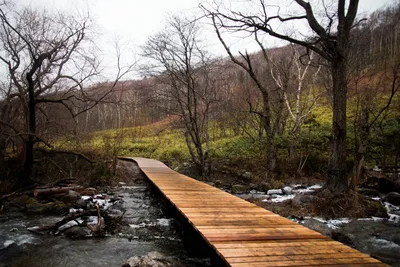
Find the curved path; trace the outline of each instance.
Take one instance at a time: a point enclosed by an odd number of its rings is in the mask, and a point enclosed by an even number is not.
[[[123,159],[135,161],[146,176],[160,191],[169,202],[184,216],[193,227],[216,252],[228,266],[238,267],[263,266],[374,266],[389,266],[356,250],[328,238],[318,233],[269,211],[209,185],[186,176],[172,170],[159,161],[141,158],[120,157]]]

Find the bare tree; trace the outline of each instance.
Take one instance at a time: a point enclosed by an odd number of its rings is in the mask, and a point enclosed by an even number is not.
[[[254,61],[248,53],[240,53],[240,58],[235,57],[222,37],[216,18],[219,18],[212,13],[212,19],[218,38],[232,61],[246,71],[261,93],[262,99],[262,110],[260,112],[253,108],[251,102],[249,102],[250,112],[258,115],[260,119],[266,134],[268,147],[267,156],[267,167],[269,171],[274,172],[277,165],[277,154],[275,140],[280,122],[281,116],[277,115],[274,122],[272,120],[273,116],[272,105],[273,102],[271,94],[271,85],[266,80],[265,73],[265,69],[259,67],[256,68]],[[255,38],[261,49],[266,63],[269,65],[270,61],[266,50],[258,38],[257,34],[255,34]],[[277,94],[280,96],[278,109],[278,113],[281,113],[283,109],[283,101],[282,94]],[[281,88],[280,92],[285,89]]]
[[[157,34],[150,37],[143,49],[143,55],[152,60],[153,64],[146,67],[147,73],[153,75],[157,81],[159,89],[157,93],[161,98],[173,104],[168,107],[170,113],[178,115],[182,122],[185,139],[191,158],[201,169],[203,177],[206,177],[209,171],[208,152],[209,154],[209,121],[210,111],[212,104],[215,100],[215,84],[217,73],[212,74],[211,69],[213,66],[209,57],[201,45],[199,38],[199,30],[195,21],[191,21],[177,17],[172,17],[168,22],[165,30]]]
[[[318,17],[311,3],[301,0],[293,1],[303,12],[295,15],[282,16],[278,13],[271,14],[271,10],[264,0],[258,0],[254,8],[242,12],[228,9],[222,10],[220,6],[205,7],[206,12],[213,20],[216,28],[223,28],[236,31],[244,31],[252,34],[263,33],[304,47],[309,51],[313,51],[326,61],[329,66],[332,77],[333,117],[330,156],[328,170],[328,179],[325,187],[331,191],[340,192],[346,191],[349,187],[349,180],[346,174],[346,117],[348,62],[350,47],[350,36],[352,27],[356,24],[356,17],[359,0],[350,0],[347,6],[345,0],[337,0],[337,9],[331,10],[324,5],[324,13],[323,17]],[[287,24],[306,21],[311,34],[306,38],[299,38],[284,31],[284,27],[276,27],[277,23]]]
[[[4,4],[0,8],[0,35],[1,51],[0,60],[6,68],[9,80],[7,101],[18,101],[20,107],[18,114],[21,119],[21,125],[15,126],[9,125],[3,121],[3,125],[7,126],[14,131],[13,135],[19,137],[23,144],[23,151],[22,155],[23,169],[19,175],[20,183],[29,184],[34,160],[34,144],[41,143],[50,146],[40,135],[39,131],[46,131],[47,124],[38,123],[38,119],[49,120],[49,113],[45,106],[59,104],[68,112],[75,113],[70,105],[73,100],[81,100],[86,96],[82,84],[98,73],[97,69],[98,65],[96,58],[90,49],[90,41],[88,33],[88,28],[90,21],[88,17],[78,18],[71,15],[52,14],[45,11],[26,8],[19,10]]]

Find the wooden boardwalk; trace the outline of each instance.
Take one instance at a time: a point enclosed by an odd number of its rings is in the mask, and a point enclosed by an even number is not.
[[[265,266],[353,266],[389,266],[356,250],[328,238],[318,233],[271,212],[216,188],[181,174],[170,169],[159,161],[141,158],[124,158],[136,161],[139,167],[148,178],[183,216],[216,252],[228,266],[236,267]]]

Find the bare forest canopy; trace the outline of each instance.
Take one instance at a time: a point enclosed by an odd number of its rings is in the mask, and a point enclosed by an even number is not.
[[[75,136],[75,140],[81,140],[100,131],[124,129],[128,131],[163,121],[161,129],[177,130],[186,147],[184,154],[200,167],[204,178],[210,173],[210,162],[221,156],[213,145],[223,138],[239,137],[259,146],[255,149],[249,146],[241,146],[241,153],[253,155],[265,162],[265,170],[274,175],[282,173],[283,169],[297,174],[306,169],[326,175],[328,155],[332,140],[332,108],[333,104],[331,63],[324,56],[306,46],[294,43],[271,49],[264,49],[257,36],[254,41],[260,43],[260,51],[253,54],[243,52],[239,55],[216,59],[211,57],[197,42],[199,35],[198,26],[187,20],[176,17],[171,18],[165,30],[150,37],[148,42],[142,49],[142,55],[151,62],[140,70],[147,76],[140,80],[122,81],[121,76],[114,81],[87,86],[84,81],[98,72],[95,60],[83,49],[88,47],[86,35],[88,21],[77,21],[72,18],[56,17],[42,26],[53,30],[42,37],[43,31],[31,32],[24,30],[32,23],[42,24],[48,14],[26,14],[25,19],[2,10],[1,21],[2,62],[9,71],[8,80],[1,83],[0,122],[0,173],[6,170],[7,161],[15,157],[23,170],[21,176],[30,174],[35,158],[25,158],[36,149],[61,150],[72,149],[59,141],[68,136]],[[359,175],[364,165],[398,165],[400,146],[400,47],[399,40],[400,3],[375,12],[366,19],[352,23],[345,79],[347,86],[347,134],[346,172]],[[225,26],[220,14],[206,10],[207,15],[213,19],[217,31]],[[311,39],[307,41],[317,47],[328,44]],[[218,34],[220,41],[224,46],[224,35]],[[1,174],[3,180],[10,172]],[[38,39],[48,40],[41,44]]]

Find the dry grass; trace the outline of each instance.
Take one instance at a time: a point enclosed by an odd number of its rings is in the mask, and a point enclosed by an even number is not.
[[[338,194],[336,194],[326,189],[324,189],[316,194],[317,198],[312,207],[313,213],[317,214],[320,216],[328,218],[335,218],[346,217],[355,218],[375,216],[378,217],[386,217],[387,215],[385,208],[377,201],[374,201],[366,198],[355,191],[351,190]]]

